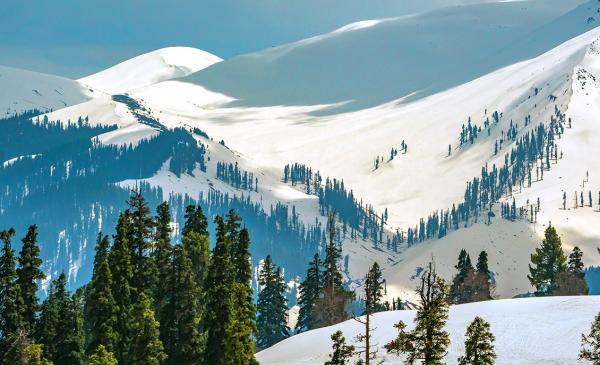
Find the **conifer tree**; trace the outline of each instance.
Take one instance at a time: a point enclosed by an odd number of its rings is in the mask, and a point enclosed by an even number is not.
[[[495,340],[495,336],[491,333],[489,324],[478,315],[469,325],[466,332],[465,351],[465,356],[460,357],[458,361],[459,365],[493,365],[495,362],[496,356],[493,344]]]
[[[165,285],[168,289],[165,305],[161,314],[160,338],[163,344],[167,356],[166,364],[176,365],[184,363],[192,365],[201,364],[203,348],[200,327],[200,316],[198,298],[198,290],[192,268],[192,264],[188,254],[181,244],[173,246],[173,255],[170,273]],[[222,298],[214,298],[219,301]]]
[[[51,361],[44,357],[43,346],[39,344],[35,343],[31,343],[27,345],[23,351],[23,356],[25,359],[24,364],[31,365],[53,365]]]
[[[316,326],[321,327],[335,324],[344,321],[350,317],[347,309],[349,304],[354,298],[354,294],[343,287],[342,278],[342,274],[338,265],[341,258],[341,249],[336,242],[337,230],[335,222],[335,215],[331,212],[328,217],[328,243],[326,247],[326,255],[323,264],[323,288],[317,300],[317,304],[315,305],[314,318]]]
[[[159,337],[159,325],[152,310],[150,301],[146,295],[142,293],[139,298],[139,302],[135,306],[133,318],[133,332],[131,356],[131,360],[130,364],[135,365],[161,365],[167,356],[164,352],[163,345]]]
[[[134,289],[130,286],[133,278],[133,270],[131,260],[131,252],[128,239],[131,226],[130,211],[125,211],[120,215],[116,229],[116,234],[113,245],[111,248],[108,260],[112,276],[112,292],[118,309],[117,314],[117,324],[115,328],[117,332],[119,340],[116,347],[112,352],[120,363],[127,363],[129,360],[128,355],[132,333],[131,329],[132,323],[133,293]]]
[[[537,289],[536,295],[552,295],[557,287],[557,280],[560,273],[566,271],[567,267],[566,262],[566,258],[562,249],[562,245],[561,240],[554,227],[550,226],[546,229],[544,239],[541,247],[537,248],[531,256],[531,263],[529,266],[530,275],[527,276],[531,284]]]
[[[225,355],[222,349],[225,348],[227,341],[227,330],[231,323],[233,312],[233,302],[231,294],[234,281],[233,280],[232,266],[229,251],[229,243],[227,239],[227,227],[222,217],[218,216],[215,218],[216,232],[216,244],[211,254],[209,268],[205,284],[205,294],[207,299],[204,317],[204,325],[207,330],[207,338],[204,362],[217,365],[224,365],[227,363]]]
[[[478,257],[477,264],[476,266],[477,272],[489,275],[490,271],[489,272],[488,259],[488,255],[486,251],[481,251]]]
[[[186,207],[185,222],[182,232],[182,236],[191,231],[199,232],[197,233],[208,235],[208,223],[207,219],[202,210],[200,206],[189,205]]]
[[[155,218],[155,222],[154,249],[152,253],[152,257],[157,273],[157,280],[159,284],[155,289],[153,306],[157,314],[161,313],[166,302],[166,293],[168,289],[165,285],[161,285],[161,283],[166,283],[170,274],[172,251],[172,247],[170,240],[172,229],[170,224],[171,222],[170,208],[168,202],[162,202],[157,208],[157,214]]]
[[[369,312],[372,313],[380,312],[385,310],[385,306],[383,302],[384,286],[383,288],[384,281],[382,278],[382,273],[379,264],[375,261],[370,269],[368,274],[366,277],[365,287],[366,293],[365,291],[366,302],[369,303],[370,308],[368,308]]]
[[[333,342],[332,349],[333,347],[333,352],[329,356],[329,360],[323,365],[347,365],[354,353],[355,349],[353,345],[347,345],[344,337],[342,332],[338,330],[338,331],[331,335],[331,339]]]
[[[99,345],[94,352],[88,359],[88,365],[119,365],[113,353],[106,350],[106,349],[103,345]]]
[[[595,318],[594,322],[592,323],[590,332],[588,335],[582,334],[581,345],[581,349],[579,355],[579,360],[584,360],[591,361],[595,365],[600,365],[600,312]]]
[[[57,290],[60,289],[57,284],[57,281],[53,281],[49,289],[47,297],[41,305],[41,313],[37,331],[38,331],[37,335],[38,339],[43,346],[45,356],[51,359],[53,359],[58,350],[58,346],[57,339],[59,335],[60,327],[59,329],[60,305]]]
[[[459,256],[457,265],[455,267],[458,271],[457,279],[461,280],[461,281],[465,279],[469,272],[473,270],[473,268],[471,260],[469,255],[465,249],[461,249]]]
[[[131,282],[132,287],[137,290],[133,293],[138,295],[144,292],[148,295],[153,295],[157,282],[158,275],[154,260],[150,260],[149,256],[152,250],[152,246],[150,241],[155,223],[153,218],[150,214],[150,210],[147,203],[143,197],[140,190],[133,190],[128,202],[130,214],[130,229],[128,232],[128,239],[131,252],[131,261],[133,273],[133,278]]]
[[[113,283],[112,276],[108,261],[109,251],[109,238],[99,233],[95,251],[96,251],[94,263],[93,275],[91,280],[87,287],[87,294],[85,300],[85,326],[87,334],[86,352],[88,355],[94,352],[98,346],[103,345],[106,350],[110,352],[114,350],[118,340],[118,334],[116,330],[117,323],[118,307],[112,292]]]
[[[257,339],[257,344],[264,348],[269,347],[289,336],[289,328],[287,325],[287,307],[285,295],[285,284],[282,273],[280,268],[275,267],[269,254],[265,259],[260,268],[259,273],[259,284],[262,288],[258,295],[257,314],[257,326],[258,330]]]
[[[397,338],[384,346],[388,352],[407,355],[405,364],[413,364],[420,359],[424,364],[433,365],[442,365],[447,352],[447,348],[450,342],[449,334],[443,329],[448,319],[448,289],[444,280],[437,275],[434,264],[432,261],[421,277],[421,282],[417,290],[420,300],[420,305],[415,318],[415,330],[406,332],[406,324],[401,321],[394,326],[400,330]]]
[[[22,304],[19,286],[15,267],[16,263],[14,252],[11,246],[11,239],[15,233],[15,229],[11,229],[0,231],[0,239],[3,243],[0,260],[0,354],[4,354],[4,356],[0,355],[0,361],[4,360],[11,361],[5,357],[9,352],[10,340],[19,330],[23,330]]]
[[[21,299],[23,307],[22,310],[25,327],[30,332],[34,331],[37,320],[37,314],[39,310],[39,306],[37,294],[39,280],[45,279],[45,275],[40,268],[42,261],[40,258],[40,250],[37,241],[38,234],[36,225],[31,225],[28,229],[26,236],[22,240],[23,245],[18,258],[19,267],[16,271],[21,295]]]
[[[313,260],[309,263],[309,267],[307,271],[306,277],[300,285],[299,290],[300,297],[298,302],[300,309],[296,329],[300,332],[306,331],[315,328],[315,321],[314,316],[315,304],[322,289],[323,285],[323,281],[321,267],[321,261],[319,255],[315,254]]]
[[[196,285],[200,288],[202,288],[207,275],[210,253],[210,245],[208,233],[204,233],[193,230],[189,230],[183,235],[182,240],[185,249],[188,253],[192,263],[192,268],[196,281]]]

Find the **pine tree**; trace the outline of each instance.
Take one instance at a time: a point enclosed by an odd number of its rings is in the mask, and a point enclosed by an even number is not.
[[[372,361],[376,360],[377,352],[377,344],[373,344],[373,335],[372,316],[377,308],[377,304],[378,296],[376,292],[381,282],[381,273],[377,264],[375,263],[365,277],[365,309],[362,318],[355,318],[355,320],[364,326],[364,333],[359,333],[356,337],[356,341],[363,344],[356,352],[357,356],[365,358],[360,358],[357,364],[362,365],[370,365]]]
[[[19,285],[17,281],[16,267],[16,261],[14,251],[11,246],[11,238],[15,235],[15,230],[11,228],[0,232],[0,239],[3,243],[2,252],[0,259],[0,354],[4,354],[4,356],[0,355],[0,361],[5,360],[9,363],[14,363],[6,358],[9,352],[9,348],[11,343],[11,337],[15,335],[19,330],[23,330],[24,324],[22,313],[22,305]]]
[[[167,282],[170,272],[172,252],[172,246],[170,242],[171,232],[172,234],[170,208],[168,202],[162,202],[157,208],[157,214],[155,218],[155,222],[154,249],[152,253],[152,258],[157,271],[157,277],[158,283],[163,283]],[[160,284],[155,287],[153,306],[157,314],[161,313],[166,302],[166,297],[168,288]]]
[[[314,258],[309,264],[305,280],[300,284],[299,291],[300,296],[298,302],[299,308],[299,315],[296,329],[300,332],[306,331],[315,328],[315,321],[314,316],[315,304],[322,289],[323,285],[323,280],[321,268],[321,261],[319,255],[315,254]]]
[[[323,365],[345,365],[349,364],[350,359],[353,355],[355,350],[354,346],[348,345],[347,344],[342,332],[338,330],[333,335],[332,333],[331,339],[333,342],[332,349],[333,347],[333,352],[329,356],[329,360]]]
[[[187,252],[180,243],[174,246],[170,273],[165,285],[168,289],[165,303],[161,315],[160,338],[164,346],[165,352],[168,356],[165,363],[174,365],[184,363],[192,365],[200,364],[203,350],[202,339],[200,331],[200,316],[198,298],[198,290],[192,268],[192,263]],[[223,298],[214,298],[218,301]]]
[[[183,235],[191,231],[194,231],[199,233],[208,235],[208,222],[206,217],[202,211],[200,206],[189,205],[186,207],[185,222],[182,232]]]
[[[128,355],[132,333],[131,329],[132,323],[133,293],[134,289],[130,286],[133,278],[133,270],[131,260],[131,252],[128,239],[131,222],[129,211],[125,211],[120,216],[118,221],[113,245],[110,251],[108,260],[112,276],[112,292],[118,309],[116,329],[119,340],[116,347],[112,352],[120,363],[129,363]]]
[[[206,299],[206,304],[203,322],[207,332],[206,350],[204,356],[204,364],[225,365],[227,364],[226,354],[222,350],[227,345],[227,329],[231,324],[233,313],[233,301],[232,296],[234,280],[233,279],[232,266],[229,251],[229,243],[226,237],[227,231],[226,225],[222,217],[218,216],[215,218],[216,230],[216,244],[211,254],[209,268],[204,288]]]
[[[488,255],[486,251],[481,251],[478,257],[477,265],[476,266],[477,272],[489,275],[490,271],[489,272],[488,259]]]
[[[60,304],[58,300],[57,289],[58,291],[57,281],[53,281],[50,287],[46,298],[41,305],[41,313],[37,332],[38,330],[37,336],[40,343],[43,344],[44,352],[45,356],[52,360],[58,351],[58,346],[57,339],[59,335],[59,319],[60,315],[59,308]]]
[[[31,225],[28,229],[26,236],[22,240],[23,245],[18,258],[19,267],[16,271],[18,279],[23,307],[22,311],[26,329],[31,332],[35,329],[39,307],[38,298],[36,294],[38,289],[38,282],[46,277],[40,269],[42,262],[40,258],[40,250],[37,241],[38,234],[36,225]]]
[[[594,322],[592,323],[590,332],[588,335],[582,334],[581,349],[579,355],[579,360],[584,360],[591,361],[595,365],[600,365],[600,312],[595,318]]]
[[[343,321],[349,318],[348,308],[349,304],[354,298],[354,294],[343,287],[342,278],[342,274],[338,266],[341,258],[341,249],[336,243],[337,230],[335,222],[335,215],[330,212],[328,219],[329,241],[326,248],[326,255],[323,264],[323,287],[315,305],[314,318],[316,327],[320,327],[332,325]]]
[[[103,345],[99,345],[94,352],[88,359],[88,365],[119,365],[113,353],[106,350],[106,349]]]
[[[154,260],[150,260],[149,256],[152,250],[150,239],[152,238],[152,232],[155,225],[154,219],[150,214],[150,210],[147,203],[143,197],[140,190],[133,190],[128,202],[130,214],[130,228],[128,232],[128,240],[131,251],[131,261],[133,272],[133,278],[130,285],[136,290],[133,294],[140,295],[143,291],[147,295],[153,295],[157,284],[158,275]]]
[[[462,281],[466,277],[469,272],[473,270],[473,268],[471,260],[469,255],[465,249],[461,249],[459,256],[457,265],[455,267],[458,271],[458,273],[457,278]]]
[[[159,323],[155,318],[154,312],[152,311],[150,301],[146,295],[142,293],[134,310],[132,347],[131,354],[131,360],[130,364],[135,365],[161,365],[167,356],[164,352],[163,345],[159,337]]]
[[[287,325],[287,307],[285,295],[285,284],[282,273],[280,268],[275,267],[270,256],[267,256],[261,266],[259,272],[259,284],[262,288],[258,295],[257,314],[257,326],[258,330],[257,339],[257,344],[264,348],[269,347],[289,336],[289,329]]]
[[[420,359],[424,364],[433,365],[442,365],[447,352],[447,348],[450,342],[449,334],[443,329],[448,319],[448,288],[444,280],[437,275],[434,263],[429,263],[428,268],[421,276],[421,282],[417,290],[421,303],[414,320],[416,325],[414,331],[406,332],[406,325],[401,321],[394,326],[400,330],[397,338],[384,346],[388,352],[407,355],[406,364],[413,364]]]
[[[496,356],[493,344],[495,340],[495,336],[491,333],[489,323],[477,316],[468,327],[466,332],[465,351],[465,355],[459,358],[459,365],[493,365],[495,362]]]
[[[382,273],[380,267],[376,261],[372,266],[366,278],[365,287],[369,289],[365,291],[366,302],[368,302],[370,307],[365,309],[365,313],[368,309],[371,314],[372,313],[380,312],[385,310],[385,306],[383,302],[384,286],[383,288],[384,281],[382,278]]]
[[[117,324],[118,307],[112,292],[113,283],[112,276],[108,261],[109,251],[109,238],[99,233],[95,251],[96,251],[94,263],[93,275],[91,280],[87,287],[87,294],[85,300],[85,325],[87,336],[86,352],[88,355],[94,352],[98,346],[103,345],[106,350],[110,352],[114,350],[118,341],[118,334],[116,330]]]
[[[31,343],[26,346],[23,352],[23,355],[25,359],[24,364],[31,365],[53,365],[51,361],[44,357],[43,346],[39,344],[35,343]]]
[[[583,253],[576,245],[568,258],[568,265],[567,270],[558,274],[556,288],[553,293],[555,295],[567,296],[584,295],[588,295],[589,289],[585,278],[585,274],[583,270],[584,266],[582,259]]]
[[[257,331],[256,322],[256,308],[254,304],[253,291],[251,284],[252,280],[252,269],[250,253],[249,249],[250,245],[249,231],[245,228],[239,231],[235,236],[235,240],[231,242],[231,250],[234,279],[233,290],[233,320],[228,330],[229,333],[227,337],[231,347],[237,348],[236,352],[231,350],[228,354],[236,357],[230,360],[231,364],[250,364],[257,363],[254,357],[254,343],[251,335]]]
[[[530,274],[528,278],[530,282],[537,290],[536,294],[541,295],[552,295],[557,286],[557,279],[559,274],[567,270],[566,258],[562,249],[562,245],[561,240],[554,227],[550,226],[545,230],[545,237],[540,248],[536,248],[535,252],[531,256],[531,263],[529,267]]]

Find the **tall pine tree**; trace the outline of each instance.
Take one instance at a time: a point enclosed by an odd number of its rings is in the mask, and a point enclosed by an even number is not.
[[[0,260],[0,355],[0,361],[5,361],[12,363],[9,356],[8,358],[11,339],[18,331],[23,330],[23,326],[22,305],[19,285],[17,281],[16,266],[16,261],[14,251],[11,246],[11,238],[15,235],[15,230],[11,228],[0,232],[0,239],[3,243]]]
[[[531,263],[529,267],[530,274],[528,276],[531,285],[535,287],[537,295],[552,295],[557,287],[558,277],[560,273],[567,270],[566,258],[562,249],[562,245],[561,240],[554,227],[550,226],[545,230],[545,237],[540,248],[535,248],[535,252],[531,256]]]
[[[496,355],[493,344],[495,340],[495,336],[491,333],[489,324],[478,315],[469,325],[466,332],[465,351],[465,355],[459,358],[458,361],[459,365],[492,365],[495,363]]]
[[[159,323],[156,319],[149,299],[143,292],[139,298],[139,300],[134,309],[133,322],[133,332],[131,356],[131,365],[161,365],[167,356],[164,352],[163,345],[159,337]]]
[[[300,308],[296,330],[301,332],[313,329],[316,326],[314,316],[315,304],[323,287],[323,277],[321,269],[322,264],[319,255],[315,254],[313,260],[309,263],[309,267],[307,271],[306,277],[300,285],[299,290],[300,297],[298,303]]]
[[[31,225],[22,241],[23,245],[18,258],[19,267],[16,271],[17,273],[23,307],[22,311],[26,329],[31,332],[35,329],[39,307],[37,293],[39,280],[45,279],[45,275],[41,270],[42,261],[40,258],[40,249],[37,242],[38,233],[36,225]]]
[[[289,336],[289,329],[287,325],[287,305],[285,295],[285,284],[280,268],[275,267],[270,256],[267,256],[261,266],[259,272],[259,285],[262,286],[258,296],[257,313],[257,326],[258,330],[257,339],[257,344],[264,348],[269,347]]]

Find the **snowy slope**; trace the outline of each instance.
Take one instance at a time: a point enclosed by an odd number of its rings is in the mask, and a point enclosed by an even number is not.
[[[78,81],[104,91],[110,94],[123,93],[142,87],[151,85],[158,82],[186,76],[221,61],[219,57],[198,49],[187,47],[169,47],[150,52],[125,61],[112,67],[81,79]]]
[[[54,110],[86,101],[93,97],[103,94],[73,80],[57,76],[28,71],[10,67],[0,66],[0,115],[2,117],[32,109],[38,109],[43,111]]]
[[[449,7],[422,14],[354,23],[327,34],[231,59],[187,77],[186,81],[198,84],[210,90],[238,99],[233,105],[250,106],[285,105],[302,105],[346,103],[334,111],[353,110],[376,105],[403,97],[420,98],[466,82],[499,68],[540,54],[594,26],[594,22],[587,24],[587,15],[579,20],[577,8],[569,13],[581,1],[549,0],[531,0],[491,3]],[[567,19],[576,18],[580,21],[566,32],[536,32],[563,17]],[[531,34],[535,47],[513,47],[516,43]]]
[[[450,279],[459,250],[466,247],[473,256],[487,249],[496,279],[496,296],[509,297],[532,290],[526,278],[528,258],[550,221],[559,228],[568,252],[575,244],[583,248],[586,265],[600,264],[596,249],[600,234],[593,230],[597,214],[594,209],[561,210],[562,191],[580,190],[587,171],[591,173],[585,189],[600,191],[594,172],[600,167],[594,156],[599,152],[590,137],[600,132],[594,117],[597,113],[597,46],[592,46],[600,35],[598,27],[551,49],[563,37],[562,33],[541,37],[554,24],[570,24],[568,34],[577,35],[594,26],[587,16],[596,12],[592,2],[572,10],[576,2],[526,1],[452,8],[416,16],[354,24],[329,34],[216,64],[185,79],[160,82],[128,93],[151,111],[152,115],[167,127],[198,127],[214,139],[205,141],[212,157],[207,172],[177,178],[163,170],[147,181],[165,191],[197,193],[215,188],[240,194],[244,193],[215,180],[215,162],[224,161],[236,162],[260,178],[259,191],[251,197],[266,206],[278,201],[295,205],[305,223],[321,218],[314,198],[298,191],[280,181],[286,163],[300,162],[320,171],[323,177],[341,178],[357,197],[381,212],[387,209],[390,215],[388,230],[407,230],[436,209],[447,209],[462,200],[466,182],[479,175],[482,167],[503,161],[503,153],[493,157],[494,143],[513,120],[521,125],[528,114],[534,123],[547,122],[557,107],[573,118],[574,124],[558,143],[565,156],[541,181],[515,194],[519,207],[540,197],[542,208],[536,224],[497,219],[490,226],[479,223],[450,233],[447,237],[418,244],[397,254],[374,248],[369,242],[344,241],[344,254],[349,256],[349,277],[360,278],[375,259],[383,266],[390,296],[411,296],[416,273],[434,254],[441,274]],[[80,115],[88,115],[92,121],[118,125],[122,128],[101,137],[107,143],[131,143],[157,132],[140,124],[125,106],[106,96],[52,113],[50,119],[74,120]],[[497,126],[471,146],[458,147],[459,131],[470,116],[479,126],[495,110],[504,114]],[[409,145],[409,151],[388,162],[390,148],[398,148],[403,140]],[[414,50],[399,58],[389,50],[397,44]],[[205,81],[213,77],[224,88],[216,93]],[[358,103],[345,110],[333,104],[352,99]],[[514,64],[529,52],[544,54]],[[373,164],[377,156],[385,158],[377,171]],[[477,30],[486,35],[485,41],[476,41]],[[534,41],[536,51],[522,45]],[[404,97],[415,91],[422,91],[417,97]],[[213,142],[224,140],[228,149]],[[508,66],[488,73],[506,62]],[[449,144],[454,152],[447,157]],[[583,85],[582,73],[589,80]]]
[[[478,315],[488,321],[496,338],[495,347],[497,355],[496,365],[534,365],[541,364],[572,365],[585,363],[577,360],[582,333],[589,333],[590,326],[600,306],[600,297],[565,297],[514,299],[475,303],[450,307],[450,319],[445,329],[450,333],[451,343],[446,360],[449,365],[457,364],[458,357],[464,354],[464,335],[467,325]],[[257,358],[262,365],[319,365],[328,360],[328,355],[331,351],[331,334],[340,329],[349,343],[354,343],[354,337],[365,330],[356,321],[352,320],[337,325],[307,332],[293,337],[257,354]],[[374,319],[374,342],[379,344],[379,357],[385,360],[385,364],[396,365],[403,364],[402,358],[392,354],[388,355],[382,348],[384,344],[395,338],[396,332],[392,325],[401,320],[408,324],[410,330],[415,311],[394,311],[375,314]]]

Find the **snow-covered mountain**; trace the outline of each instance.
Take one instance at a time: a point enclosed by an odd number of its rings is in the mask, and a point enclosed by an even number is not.
[[[370,234],[362,221],[343,236],[346,275],[355,286],[374,259],[383,265],[390,295],[411,296],[420,269],[434,254],[441,274],[450,278],[459,250],[464,247],[473,255],[484,249],[490,254],[490,266],[495,275],[497,297],[509,297],[532,290],[525,276],[530,252],[539,244],[542,232],[551,220],[563,236],[566,249],[580,245],[587,265],[600,264],[594,227],[600,181],[596,176],[598,149],[593,138],[600,128],[596,122],[600,71],[598,7],[597,1],[531,0],[452,7],[412,16],[358,22],[320,36],[219,62],[220,58],[192,48],[168,48],[145,54],[78,81],[65,80],[71,86],[91,85],[99,96],[87,96],[45,116],[50,120],[73,121],[86,116],[91,126],[113,125],[94,136],[104,145],[137,145],[179,126],[193,131],[193,138],[204,147],[203,163],[181,172],[171,170],[175,147],[145,156],[156,168],[146,172],[142,158],[107,181],[124,189],[142,183],[158,189],[164,199],[188,194],[192,199],[220,192],[243,199],[273,214],[280,203],[290,210],[289,221],[303,225],[302,232],[323,229],[323,208],[313,188],[283,180],[285,164],[301,163],[326,178],[341,179],[356,199],[372,206],[377,221],[384,215],[389,216],[381,233]],[[534,175],[532,183],[503,193],[499,203],[513,202],[529,214],[540,198],[536,224],[527,218],[502,220],[498,203],[491,210],[497,216],[486,225],[487,209],[447,232],[408,246],[407,233],[431,214],[443,212],[464,201],[466,184],[481,175],[482,167],[503,166],[506,153],[517,146],[517,138],[532,132],[541,123],[571,118],[572,122],[555,142],[562,155],[543,169],[543,178]],[[312,237],[311,245],[287,246],[282,234],[279,245],[263,244],[254,253],[257,260],[269,250],[279,250],[274,260],[284,266],[289,280],[303,273],[306,259],[319,249],[320,239]],[[61,230],[53,240],[62,248],[44,247],[54,271],[67,262],[70,268],[90,265],[92,246],[72,247]],[[255,188],[242,188],[218,175],[223,162],[259,179]],[[95,228],[106,223],[115,207],[94,203],[102,209],[85,216],[86,224]],[[592,208],[571,209],[573,194],[582,192],[595,194]],[[472,143],[459,143],[459,136],[469,120],[482,129]],[[563,210],[563,193],[568,194],[570,206]],[[33,155],[41,152],[29,149],[21,155]],[[334,203],[331,209],[347,209]]]
[[[35,109],[42,111],[47,111],[54,110],[80,103],[102,94],[102,93],[76,81],[61,77],[23,70],[4,66],[0,66],[0,116],[3,117],[28,110]]]
[[[452,306],[446,328],[450,335],[451,342],[446,359],[446,364],[453,365],[458,364],[457,359],[464,354],[465,331],[468,325],[476,316],[480,316],[490,323],[491,329],[496,338],[495,347],[498,365],[516,365],[549,364],[573,365],[583,363],[577,358],[580,348],[581,334],[588,334],[600,303],[599,297],[554,297],[548,298],[501,300]],[[257,354],[257,359],[264,365],[318,365],[328,361],[332,343],[329,337],[337,330],[342,331],[347,341],[351,344],[355,343],[355,336],[365,331],[361,325],[353,319],[339,324],[299,334],[281,342],[272,347]],[[403,364],[402,358],[392,354],[386,354],[383,345],[395,338],[397,333],[393,325],[402,319],[411,330],[415,311],[393,311],[376,314],[373,319],[373,343],[378,345],[380,359],[385,359],[385,364],[396,365]]]
[[[189,47],[169,47],[150,52],[125,61],[110,68],[80,79],[78,81],[111,94],[124,93],[160,82],[189,75],[221,61],[221,58],[202,50]]]

